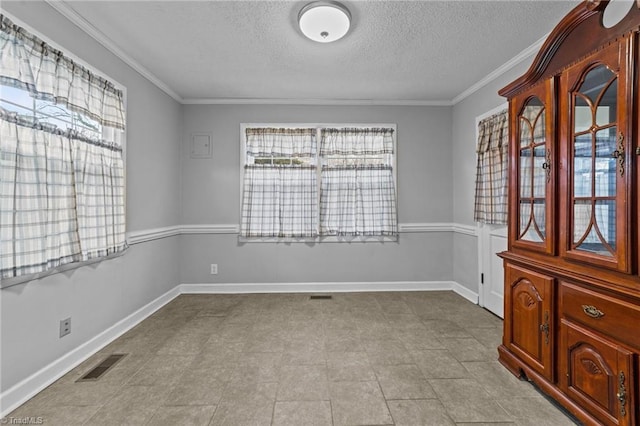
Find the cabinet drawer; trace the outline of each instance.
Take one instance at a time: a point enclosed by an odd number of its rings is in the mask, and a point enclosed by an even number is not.
[[[560,287],[560,307],[563,317],[569,318],[612,337],[621,342],[640,348],[640,333],[638,329],[640,322],[640,306],[629,303],[622,300],[571,284],[562,283]]]

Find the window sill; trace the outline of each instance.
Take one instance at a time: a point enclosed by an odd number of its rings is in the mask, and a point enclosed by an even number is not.
[[[84,261],[65,264],[55,268],[41,272],[3,279],[0,282],[0,289],[5,289],[17,285],[26,283],[30,281],[38,280],[49,276],[65,272],[87,266],[107,260],[113,259],[122,256],[126,251],[126,250],[103,257]]]
[[[270,238],[259,238],[261,237],[251,238],[243,237],[239,236],[237,240],[241,243],[282,243],[286,244],[297,243],[304,243],[310,245],[318,243],[373,243],[377,242],[381,243],[390,242],[397,243],[399,240],[399,236],[328,236],[312,238],[280,238],[276,237]]]

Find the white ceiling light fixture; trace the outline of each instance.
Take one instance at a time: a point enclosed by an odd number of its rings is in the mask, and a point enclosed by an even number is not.
[[[340,39],[347,33],[350,27],[351,16],[349,11],[345,6],[340,3],[332,1],[317,1],[308,4],[302,8],[298,16],[298,21],[300,29],[305,36],[314,41],[324,43],[332,42]]]

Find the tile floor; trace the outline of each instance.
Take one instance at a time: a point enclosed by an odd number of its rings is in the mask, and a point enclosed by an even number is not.
[[[47,425],[287,425],[453,425],[482,424],[556,426],[575,424],[533,389],[531,385],[514,377],[496,361],[503,321],[452,292],[413,292],[405,293],[335,293],[332,300],[311,300],[306,294],[252,295],[181,295],[9,415],[14,418],[41,417]],[[113,352],[128,354],[98,381],[79,383],[75,381]]]

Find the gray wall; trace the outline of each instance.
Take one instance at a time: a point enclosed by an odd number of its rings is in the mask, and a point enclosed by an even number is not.
[[[497,94],[500,89],[526,72],[534,57],[530,57],[454,106],[452,115],[453,129],[452,133],[453,183],[453,222],[468,225],[475,225],[473,218],[476,164],[476,131],[475,118],[505,103],[506,99]],[[479,284],[477,238],[462,234],[455,234],[453,244],[453,251],[454,273],[453,280],[477,293]]]
[[[5,390],[87,341],[175,286],[179,279],[177,263],[178,237],[134,245],[121,257],[61,273],[1,290],[1,391]],[[179,202],[180,182],[179,142],[182,132],[182,107],[64,18],[49,6],[41,2],[4,2],[2,8],[46,36],[65,50],[71,52],[126,87],[128,99],[127,158],[127,229],[133,231],[179,224]],[[58,336],[59,320],[72,316],[72,333],[61,340]]]
[[[182,224],[238,224],[240,203],[240,123],[396,123],[398,142],[398,210],[400,223],[419,223],[452,222],[451,135],[451,107],[332,106],[230,106],[184,106],[184,129],[182,193]],[[239,245],[236,235],[181,235],[181,283],[344,282],[380,281],[439,281],[452,279],[452,233],[402,234],[398,243],[327,243],[308,245],[300,243],[284,244],[248,243]],[[213,159],[189,159],[191,133],[213,132]],[[218,263],[219,276],[209,275],[209,263]]]
[[[179,105],[43,2],[3,2],[2,7],[61,46],[128,87],[127,171],[127,216],[129,232],[182,224],[238,224],[240,197],[240,122],[396,123],[398,127],[398,155],[399,217],[400,223],[456,223],[474,225],[472,216],[475,169],[475,117],[503,102],[496,91],[526,70],[526,63],[519,66],[453,107],[329,106],[226,105],[216,106]],[[0,385],[3,391],[87,341],[180,283],[364,282],[371,281],[456,281],[477,293],[477,238],[448,232],[402,233],[398,243],[239,244],[236,235],[184,235],[135,245],[121,257],[1,290],[2,381]],[[190,135],[194,132],[213,132],[213,159],[188,159]],[[58,339],[58,321],[72,316],[72,335]],[[219,275],[209,275],[209,263],[219,264]]]

